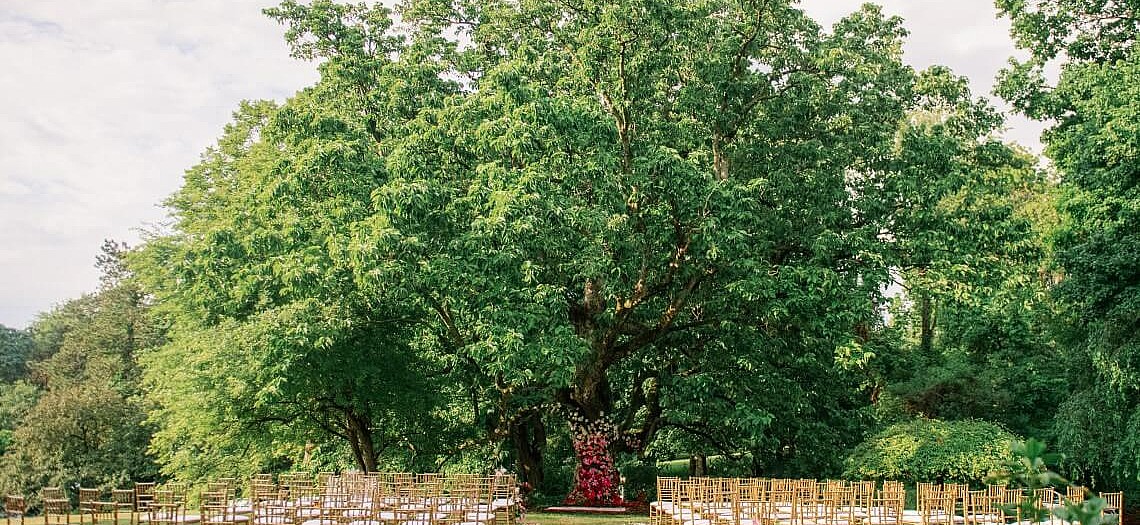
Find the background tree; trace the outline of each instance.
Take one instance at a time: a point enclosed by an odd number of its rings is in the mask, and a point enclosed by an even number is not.
[[[1140,428],[1140,371],[1135,367],[1140,350],[1140,246],[1140,165],[1137,161],[1139,131],[1134,116],[1140,108],[1140,57],[1135,36],[1140,33],[1140,13],[1135,2],[1092,2],[1055,0],[1033,3],[998,1],[999,9],[1013,21],[1013,34],[1019,45],[1032,55],[1026,62],[1013,61],[1000,78],[999,93],[1029,116],[1054,122],[1043,136],[1047,153],[1058,171],[1063,191],[1059,204],[1061,224],[1055,239],[1057,261],[1064,276],[1055,290],[1061,306],[1060,333],[1070,370],[1072,395],[1059,410],[1056,428],[1059,448],[1068,454],[1077,478],[1135,489],[1140,444],[1127,429]],[[1059,81],[1051,86],[1044,73],[1047,63],[1062,63]]]
[[[122,261],[126,246],[110,241],[105,243],[97,265],[102,273],[102,284],[96,293],[73,300],[39,317],[30,328],[36,346],[31,354],[40,358],[28,364],[30,372],[25,380],[6,386],[4,400],[15,399],[14,407],[3,403],[15,421],[10,443],[2,458],[5,488],[26,494],[43,486],[117,486],[130,480],[152,480],[157,474],[155,463],[146,453],[152,429],[144,424],[146,407],[140,395],[139,374],[135,359],[138,352],[161,341],[162,333],[146,316],[147,303],[139,287],[130,280]]]

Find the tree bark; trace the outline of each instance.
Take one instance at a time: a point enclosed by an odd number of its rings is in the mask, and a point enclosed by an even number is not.
[[[374,442],[371,431],[371,424],[367,416],[361,415],[351,410],[345,410],[345,421],[346,433],[358,467],[362,472],[372,472],[376,470],[376,454]]]
[[[543,452],[546,444],[546,433],[541,414],[536,411],[531,413],[513,422],[510,429],[510,433],[516,454],[520,481],[527,483],[535,490],[544,484]]]
[[[920,321],[920,350],[923,355],[929,355],[933,349],[934,332],[935,328],[934,308],[932,299],[928,293],[923,293],[918,296]]]
[[[698,476],[707,476],[708,472],[707,463],[707,457],[703,454],[698,453],[690,456],[689,465],[689,471],[690,477]]]

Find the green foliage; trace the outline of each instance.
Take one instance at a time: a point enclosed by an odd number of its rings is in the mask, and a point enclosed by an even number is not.
[[[1049,520],[1054,516],[1066,522],[1084,525],[1112,525],[1119,522],[1120,514],[1112,515],[1103,513],[1107,502],[1102,498],[1088,492],[1076,502],[1065,497],[1060,507],[1050,508],[1040,504],[1037,490],[1046,487],[1056,487],[1068,485],[1068,481],[1050,468],[1060,460],[1062,455],[1046,452],[1047,448],[1044,442],[1031,438],[1025,441],[1015,441],[1011,446],[1012,456],[1003,469],[991,476],[989,482],[1024,488],[1028,497],[1023,499],[1020,504],[1007,506],[1002,509],[1008,515],[1016,515],[1027,522],[1038,523]]]
[[[1047,0],[1032,2],[1021,0],[996,0],[996,4],[1001,15],[1010,17],[1012,23],[1011,34],[1019,48],[1029,51],[1030,57],[1026,60],[1010,59],[1010,68],[999,73],[997,93],[1030,117],[1041,119],[1051,118],[1064,114],[1069,107],[1062,97],[1055,97],[1046,80],[1045,67],[1051,61],[1061,60],[1082,63],[1110,64],[1126,57],[1133,52],[1140,32],[1140,7],[1133,1],[1075,0]]]
[[[6,383],[0,384],[0,454],[4,453],[12,442],[13,431],[21,424],[25,416],[36,404],[41,392],[36,386],[22,380],[12,383]]]
[[[1072,393],[1059,407],[1054,432],[1059,448],[1067,453],[1066,471],[1082,479],[1135,490],[1140,469],[1140,441],[1134,438],[1140,414],[1140,370],[1136,365],[1140,351],[1140,268],[1136,254],[1140,249],[1140,174],[1137,115],[1140,110],[1140,55],[1136,43],[1140,18],[1135,2],[1090,2],[1083,0],[1053,0],[1035,3],[1004,1],[997,4],[1011,18],[1018,45],[1032,54],[1029,61],[1013,64],[1000,81],[999,93],[1028,115],[1053,122],[1042,138],[1061,180],[1060,220],[1054,237],[1056,260],[1062,278],[1054,290],[1058,305],[1057,331]],[[1047,85],[1042,69],[1048,61],[1062,62],[1060,77],[1055,86]],[[1089,411],[1088,406],[1106,409]]]
[[[989,475],[1005,465],[1010,459],[1010,446],[1017,438],[996,424],[979,421],[946,421],[918,419],[892,425],[855,448],[845,462],[844,476],[850,479],[902,480],[910,482],[953,482],[979,484]]]
[[[34,340],[27,331],[11,329],[0,324],[0,381],[11,382],[23,376],[26,372],[26,361],[30,358],[34,348]]]
[[[121,264],[126,246],[108,241],[98,263],[104,279],[98,292],[73,300],[41,316],[30,328],[36,345],[31,355],[39,357],[30,363],[28,380],[5,385],[0,400],[2,423],[11,440],[0,460],[6,490],[28,494],[43,486],[119,486],[131,480],[155,479],[158,469],[146,452],[152,429],[144,424],[146,407],[139,395],[139,375],[135,359],[137,352],[161,342],[163,333],[147,319],[145,297]]]

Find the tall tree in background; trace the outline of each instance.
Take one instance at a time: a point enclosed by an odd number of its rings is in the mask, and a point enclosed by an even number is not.
[[[349,439],[360,468],[374,468],[378,441],[441,431],[423,427],[435,391],[488,439],[511,441],[525,479],[540,483],[544,409],[557,406],[580,425],[607,434],[601,460],[620,448],[640,452],[662,426],[696,429],[705,423],[669,404],[702,402],[695,385],[733,370],[771,370],[771,354],[811,355],[828,364],[836,347],[856,337],[855,325],[875,319],[880,282],[885,280],[874,171],[887,169],[895,128],[907,104],[914,73],[900,63],[901,22],[868,7],[839,22],[829,34],[787,3],[677,2],[580,3],[560,7],[543,3],[414,1],[404,7],[408,38],[393,35],[386,10],[318,1],[306,6],[289,2],[266,12],[284,23],[296,56],[321,60],[322,81],[278,108],[251,103],[170,201],[175,229],[150,241],[137,266],[174,324],[171,343],[146,359],[162,429],[156,448],[173,469],[222,441],[193,433],[186,411],[219,424],[237,421],[237,432],[302,423]],[[736,409],[762,411],[776,400],[753,397]],[[214,393],[185,409],[185,397],[212,384]],[[432,387],[410,379],[448,378]],[[728,407],[749,398],[730,393]]]
[[[30,373],[23,387],[5,395],[5,410],[14,393],[32,404],[15,412],[20,417],[12,433],[12,440],[1,461],[7,490],[25,493],[46,485],[118,486],[131,480],[153,479],[158,473],[154,461],[146,453],[152,428],[144,424],[147,409],[140,395],[137,353],[162,341],[162,333],[146,315],[147,303],[139,287],[131,281],[122,261],[126,246],[108,241],[97,261],[103,278],[98,292],[71,301],[39,317],[29,329],[34,339],[36,359],[29,363]],[[39,392],[27,392],[32,384]]]
[[[1044,335],[1047,317],[1032,312],[1048,308],[1041,295],[1045,285],[1040,277],[1046,255],[1042,230],[1049,227],[1036,212],[1051,185],[1035,167],[1032,158],[996,138],[1003,117],[983,99],[972,98],[965,78],[957,77],[943,67],[933,67],[919,75],[915,103],[899,128],[895,174],[884,180],[883,187],[891,205],[885,233],[889,238],[891,264],[898,272],[904,307],[893,312],[892,325],[905,331],[900,352],[880,356],[880,361],[896,361],[879,381],[890,383],[889,392],[899,396],[907,412],[928,417],[955,419],[979,418],[1013,424],[1017,430],[1025,430],[1031,415],[1052,409],[1056,399],[1058,373],[1047,366],[1053,349]],[[1009,375],[1026,363],[1039,363],[1035,372],[1015,379]]]
[[[1070,382],[1074,392],[1059,412],[1056,430],[1061,447],[1087,476],[1118,486],[1134,487],[1140,470],[1140,340],[1140,241],[1140,125],[1136,115],[1140,114],[1140,4],[1130,1],[1052,0],[1037,2],[998,0],[998,6],[1013,22],[1013,37],[1032,55],[1024,62],[1013,61],[1000,79],[999,93],[1027,115],[1055,122],[1042,138],[1061,178],[1064,193],[1060,205],[1063,223],[1056,237],[1057,260],[1065,275],[1055,291],[1063,306],[1063,331],[1071,367],[1076,371],[1095,370],[1096,374],[1076,373]],[[1061,63],[1060,81],[1051,86],[1044,72],[1049,63]]]

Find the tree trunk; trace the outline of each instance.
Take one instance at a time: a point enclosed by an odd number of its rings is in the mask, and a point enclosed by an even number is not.
[[[543,453],[546,443],[546,433],[541,414],[537,412],[533,412],[511,424],[510,433],[517,457],[518,471],[520,482],[528,483],[532,489],[540,488],[544,483]]]
[[[690,456],[689,465],[689,471],[690,477],[700,477],[707,476],[708,472],[707,463],[707,457],[703,454],[694,454]]]
[[[364,472],[372,472],[376,470],[376,453],[373,440],[370,421],[367,416],[360,415],[348,409],[345,414],[346,434],[358,468]]]
[[[933,302],[929,294],[923,293],[918,296],[920,321],[920,350],[923,355],[930,355],[933,349],[933,344],[935,327],[934,325],[935,319]]]

